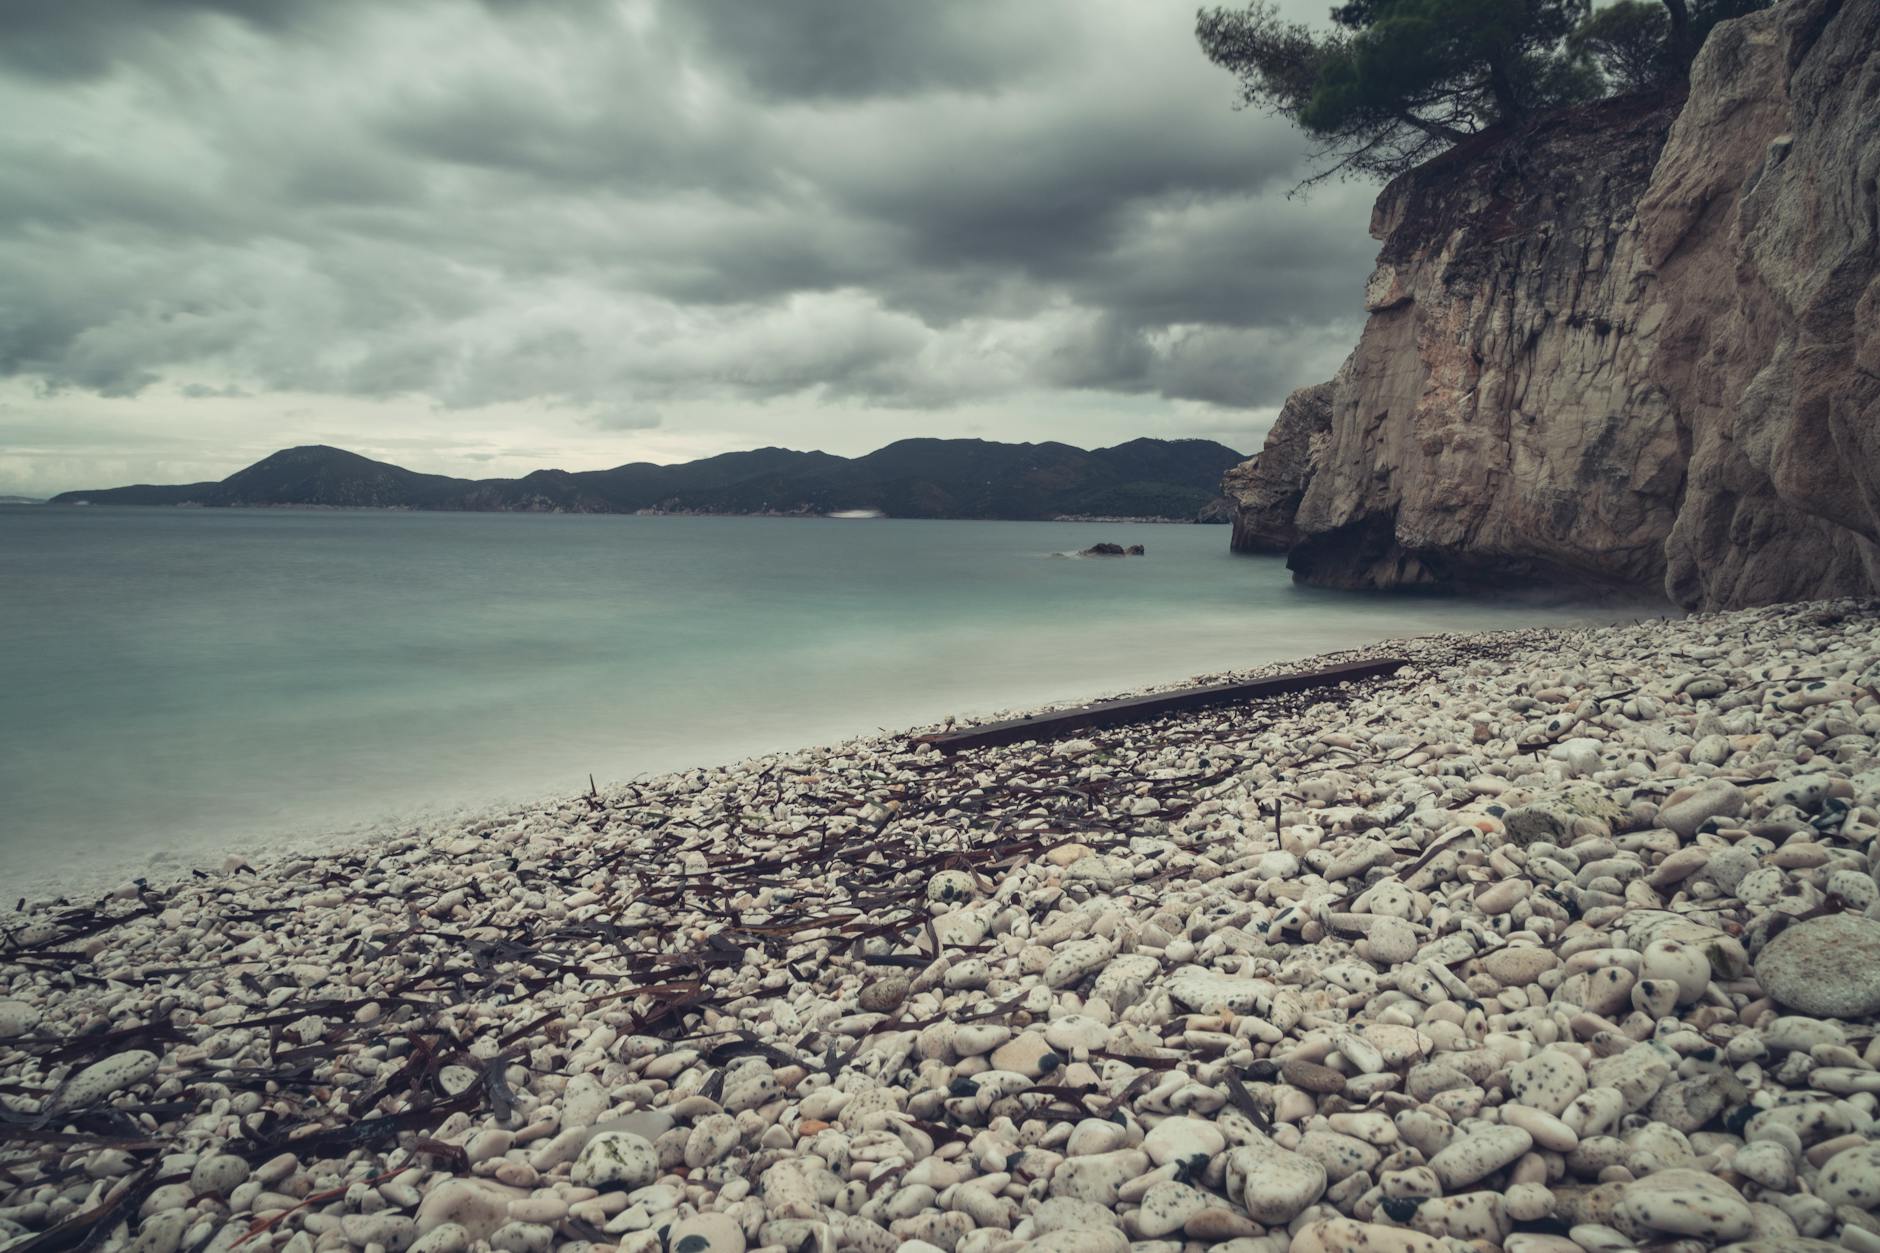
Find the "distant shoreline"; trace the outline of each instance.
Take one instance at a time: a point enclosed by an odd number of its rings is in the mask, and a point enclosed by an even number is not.
[[[826,515],[1039,520],[1063,517],[1140,518],[1189,522],[1231,513],[1222,489],[1223,476],[1245,458],[1215,441],[1142,439],[1092,451],[1061,443],[1011,444],[975,439],[904,439],[857,458],[772,447],[670,464],[636,462],[590,471],[537,470],[520,477],[471,479],[415,471],[324,444],[282,449],[218,481],[80,488],[52,496],[51,504],[228,507],[318,506],[476,512],[653,513],[720,515]]]
[[[856,522],[879,521],[953,521],[1140,525],[1227,526],[1228,519],[1175,518],[1151,516],[1067,515],[1044,518],[1026,517],[945,515],[939,516],[878,515],[866,517],[842,517],[841,512],[775,511],[728,512],[699,510],[489,509],[426,508],[406,505],[339,505],[288,503],[203,504],[199,502],[151,503],[0,499],[0,505],[47,507],[49,511],[85,508],[150,510],[209,511],[355,512],[372,513],[480,515],[751,518]]]

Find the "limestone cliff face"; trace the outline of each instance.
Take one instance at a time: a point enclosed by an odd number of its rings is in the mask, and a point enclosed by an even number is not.
[[[1713,280],[1723,295],[1698,323],[1707,336],[1679,395],[1692,446],[1688,487],[1667,548],[1667,590],[1680,602],[1709,608],[1880,589],[1880,317],[1880,5],[1868,0],[1802,0],[1719,29],[1693,75],[1692,103],[1680,117],[1642,212],[1647,263],[1670,269],[1693,236],[1719,235],[1725,267]],[[1730,168],[1704,159],[1732,142],[1749,149],[1752,129],[1763,143]],[[1704,292],[1684,289],[1669,299],[1695,311]]]
[[[1294,519],[1304,491],[1316,436],[1321,444],[1329,433],[1333,382],[1296,389],[1287,399],[1259,455],[1229,470],[1223,480],[1223,493],[1235,503],[1231,547],[1235,552],[1284,553],[1299,539]]]
[[[1300,464],[1296,426],[1277,425],[1265,453],[1229,477],[1250,539],[1286,536],[1296,577],[1327,586],[1380,587],[1567,579],[1665,590],[1687,606],[1737,605],[1880,588],[1880,218],[1875,181],[1880,155],[1880,5],[1861,0],[1792,0],[1788,5],[1718,28],[1695,66],[1688,99],[1610,101],[1543,120],[1517,135],[1483,139],[1395,180],[1378,200],[1372,227],[1383,246],[1365,297],[1370,316],[1357,348],[1330,388],[1328,427]],[[1298,504],[1280,527],[1290,488]]]

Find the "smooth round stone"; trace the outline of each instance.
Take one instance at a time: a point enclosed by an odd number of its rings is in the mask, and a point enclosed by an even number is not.
[[[1562,1051],[1549,1049],[1510,1067],[1508,1072],[1509,1088],[1516,1102],[1558,1117],[1587,1087],[1586,1072],[1577,1059]]]
[[[1195,967],[1187,967],[1171,977],[1165,986],[1170,998],[1196,1013],[1216,1013],[1255,1014],[1272,998],[1271,985],[1264,980],[1235,977]]]
[[[1728,847],[1715,850],[1708,857],[1704,871],[1708,878],[1727,893],[1734,893],[1743,879],[1758,868],[1759,862],[1755,854],[1746,848],[1733,845]]]
[[[1393,1068],[1416,1061],[1432,1050],[1434,1042],[1413,1027],[1390,1023],[1370,1023],[1361,1027],[1359,1033],[1365,1041],[1375,1048],[1386,1065]]]
[[[1049,988],[1069,988],[1100,969],[1117,953],[1117,945],[1106,939],[1092,938],[1065,943],[1056,949],[1041,975],[1041,981]]]
[[[189,1211],[179,1208],[147,1217],[140,1223],[137,1240],[130,1248],[137,1253],[174,1253],[196,1216]],[[409,1227],[410,1220],[404,1218],[404,1223]]]
[[[1131,1247],[1128,1237],[1120,1230],[1114,1227],[1060,1230],[1041,1235],[1019,1246],[1027,1253],[1128,1253]],[[899,1253],[909,1253],[917,1243],[933,1253],[946,1253],[937,1246],[918,1241],[904,1241],[898,1245]],[[1157,1247],[1148,1243],[1144,1248]]]
[[[1333,1068],[1301,1060],[1289,1060],[1281,1065],[1281,1075],[1286,1082],[1305,1091],[1323,1094],[1343,1093],[1346,1085],[1346,1076]]]
[[[971,899],[976,895],[976,886],[971,876],[962,871],[946,870],[934,875],[927,884],[926,895],[929,902],[942,904]]]
[[[487,1128],[472,1136],[464,1147],[471,1165],[503,1156],[513,1144],[514,1134],[501,1128]]]
[[[1696,1077],[1672,1082],[1657,1095],[1649,1110],[1653,1122],[1687,1134],[1698,1130],[1712,1121],[1728,1105],[1728,1095],[1713,1075],[1701,1075]]]
[[[1411,960],[1416,956],[1420,946],[1415,929],[1408,921],[1395,918],[1381,917],[1376,919],[1365,935],[1368,960],[1385,965],[1393,965]]]
[[[1036,1079],[1056,1070],[1063,1065],[1065,1059],[1053,1051],[1046,1035],[1035,1031],[1027,1031],[1001,1045],[991,1053],[989,1060],[994,1069],[1012,1072]]]
[[[87,1067],[72,1078],[59,1095],[57,1106],[58,1111],[82,1110],[146,1080],[156,1073],[159,1063],[158,1055],[144,1050],[132,1050],[108,1057]]]
[[[697,1169],[714,1164],[730,1154],[740,1141],[741,1135],[736,1119],[731,1115],[720,1113],[700,1118],[687,1134],[683,1152],[685,1164],[691,1169]]]
[[[1781,933],[1762,950],[1754,964],[1755,974],[1765,992],[1783,1005],[1806,1014],[1847,1019],[1864,1018],[1880,1010],[1880,921],[1847,912],[1799,922]]]
[[[734,1114],[766,1104],[778,1095],[779,1086],[772,1068],[766,1062],[748,1062],[727,1075],[722,1094],[722,1106],[725,1111]]]
[[[1687,840],[1691,839],[1704,822],[1714,817],[1734,817],[1742,813],[1745,801],[1742,791],[1732,782],[1712,779],[1689,789],[1681,789],[1670,796],[1658,812],[1658,823]]]
[[[1516,1126],[1489,1126],[1475,1133],[1460,1136],[1430,1160],[1430,1164],[1447,1191],[1454,1191],[1483,1178],[1512,1163],[1533,1147],[1533,1136]]]
[[[547,1225],[513,1220],[492,1234],[489,1244],[496,1253],[546,1253],[554,1245],[557,1234],[554,1227]]]
[[[562,1125],[565,1129],[591,1126],[607,1111],[611,1103],[608,1092],[593,1075],[582,1073],[570,1079],[562,1095],[561,1105]]]
[[[864,986],[858,996],[858,1007],[864,1011],[885,1013],[892,1012],[906,999],[912,982],[907,977],[896,975],[877,979]]]
[[[1627,1113],[1634,1112],[1648,1104],[1668,1082],[1672,1072],[1672,1057],[1658,1047],[1642,1044],[1594,1062],[1588,1072],[1591,1088],[1615,1088]]]
[[[41,1015],[37,1007],[27,1002],[16,1000],[0,1000],[0,1040],[15,1039],[30,1032],[40,1023]]]
[[[1771,806],[1791,805],[1798,809],[1811,813],[1818,808],[1829,793],[1832,781],[1830,776],[1822,774],[1795,777],[1765,788],[1762,795]]]
[[[1219,1203],[1212,1203],[1209,1207],[1191,1217],[1184,1226],[1183,1233],[1190,1239],[1212,1244],[1262,1235],[1264,1229],[1250,1219]]]
[[[1673,981],[1662,979],[1643,979],[1634,984],[1630,996],[1632,1007],[1653,1019],[1663,1018],[1673,1013],[1678,1003],[1680,992],[1679,985]]]
[[[202,1158],[192,1170],[190,1177],[190,1185],[194,1193],[226,1195],[250,1176],[250,1167],[244,1158],[231,1154],[217,1154]]]
[[[1880,1201],[1880,1145],[1862,1145],[1839,1152],[1823,1166],[1816,1191],[1822,1199],[1832,1205],[1849,1205],[1865,1210],[1873,1209]]]
[[[413,1243],[417,1235],[415,1221],[407,1216],[385,1213],[348,1214],[341,1217],[341,1231],[348,1241],[356,1247],[364,1248],[369,1245],[378,1245],[394,1253],[400,1253]]]
[[[577,1186],[606,1190],[631,1190],[651,1183],[658,1174],[659,1158],[652,1144],[643,1138],[628,1132],[600,1132],[590,1140],[574,1164],[570,1177]]]
[[[1530,1134],[1539,1148],[1556,1152],[1569,1152],[1577,1146],[1578,1138],[1575,1132],[1558,1118],[1543,1111],[1519,1104],[1507,1104],[1500,1107],[1502,1123],[1519,1128]]]
[[[1659,1172],[1625,1186],[1615,1210],[1618,1216],[1637,1227],[1672,1235],[1685,1235],[1717,1240],[1736,1240],[1748,1235],[1752,1227],[1752,1215],[1748,1202],[1724,1181],[1694,1170],[1673,1169]]]
[[[472,1243],[471,1235],[465,1227],[453,1222],[445,1222],[430,1229],[409,1247],[406,1253],[463,1253]]]
[[[1795,1173],[1794,1161],[1785,1147],[1772,1141],[1759,1141],[1746,1145],[1735,1154],[1730,1163],[1733,1170],[1766,1188],[1784,1191],[1793,1185]]]
[[[1703,995],[1712,977],[1712,971],[1707,955],[1699,947],[1674,939],[1662,939],[1649,944],[1642,955],[1639,972],[1640,979],[1669,981],[1678,985],[1678,1004],[1690,1004]]]
[[[1558,794],[1509,810],[1501,819],[1510,840],[1523,847],[1542,842],[1567,845],[1580,833],[1590,830],[1607,830],[1622,818],[1622,812],[1605,788],[1593,783],[1584,782],[1569,785]]]
[[[1553,1214],[1555,1199],[1551,1191],[1544,1184],[1533,1182],[1511,1184],[1504,1196],[1504,1205],[1507,1216],[1517,1222],[1534,1222]]]
[[[508,1206],[514,1195],[509,1190],[475,1180],[458,1178],[446,1180],[431,1187],[418,1208],[416,1229],[422,1238],[448,1226],[454,1226],[464,1233],[465,1243],[486,1239],[508,1220]]]
[[[1106,1205],[1115,1205],[1121,1186],[1149,1170],[1148,1154],[1136,1149],[1123,1149],[1110,1152],[1065,1158],[1051,1176],[1050,1189],[1053,1196],[1066,1196]]]
[[[1647,881],[1650,886],[1659,889],[1672,888],[1705,867],[1710,857],[1710,851],[1702,847],[1689,846],[1671,853],[1653,869]]]
[[[741,1226],[733,1217],[720,1211],[693,1215],[674,1224],[668,1233],[668,1245],[672,1253],[744,1253],[747,1243]]]
[[[1846,1042],[1846,1032],[1837,1022],[1796,1015],[1785,1015],[1764,1024],[1759,1033],[1769,1048],[1784,1051],[1807,1052],[1824,1045],[1840,1045]]]
[[[1491,915],[1505,914],[1521,901],[1526,899],[1532,890],[1530,883],[1523,879],[1508,879],[1497,883],[1484,890],[1475,900],[1475,904],[1484,914]]]
[[[1142,1235],[1154,1239],[1181,1230],[1189,1219],[1208,1209],[1213,1203],[1208,1195],[1191,1186],[1171,1180],[1152,1185],[1141,1201],[1137,1225]]]
[[[674,1117],[666,1111],[649,1109],[636,1109],[614,1118],[595,1124],[594,1131],[626,1131],[640,1136],[650,1142],[655,1141],[674,1126]]]
[[[1039,1203],[1031,1218],[1035,1231],[1041,1235],[1059,1231],[1075,1231],[1113,1229],[1120,1225],[1120,1218],[1107,1207],[1084,1199],[1068,1196],[1051,1196]]]
[[[1054,1048],[1068,1051],[1076,1048],[1095,1049],[1103,1048],[1109,1042],[1111,1027],[1089,1015],[1073,1014],[1049,1022],[1044,1029],[1045,1040]],[[1104,983],[1100,977],[1097,985],[1100,991]]]
[[[1094,850],[1089,845],[1079,842],[1067,842],[1053,847],[1044,854],[1045,860],[1058,867],[1068,867],[1083,858],[1092,854]],[[1082,741],[1090,747],[1085,751],[1095,751],[1095,745],[1087,741]]]
[[[1070,1157],[1087,1156],[1111,1152],[1122,1147],[1126,1142],[1128,1134],[1125,1128],[1107,1119],[1083,1119],[1075,1125],[1064,1145],[1063,1152]]]
[[[1323,1194],[1327,1183],[1327,1173],[1320,1163],[1268,1141],[1236,1147],[1228,1153],[1228,1181],[1231,1194],[1236,1184],[1245,1208],[1256,1221],[1269,1225],[1287,1224]]]
[[[1222,1151],[1226,1144],[1226,1136],[1210,1122],[1195,1118],[1177,1117],[1163,1120],[1148,1131],[1142,1146],[1156,1165],[1166,1165],[1172,1162],[1186,1162],[1199,1158],[1206,1161]]]
[[[1377,1223],[1366,1223],[1340,1217],[1306,1224],[1287,1246],[1289,1253],[1446,1253],[1450,1246],[1443,1238],[1407,1228]]]
[[[1530,945],[1515,945],[1496,950],[1481,958],[1483,969],[1494,979],[1505,987],[1524,986],[1536,982],[1541,976],[1559,966],[1559,958],[1550,950]]]

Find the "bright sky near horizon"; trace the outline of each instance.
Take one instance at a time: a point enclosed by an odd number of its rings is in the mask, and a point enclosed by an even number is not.
[[[9,0],[0,24],[0,494],[220,477],[283,445],[328,442],[425,471],[482,476],[675,460],[770,444],[854,454],[912,434],[1109,444],[1140,435],[1206,436],[1252,451],[1286,391],[1328,377],[1354,343],[1374,243],[1365,232],[1373,186],[1333,184],[1292,200],[1305,145],[1283,122],[1233,108],[1235,83],[1197,50],[1189,0],[341,0]],[[1288,0],[1299,17],[1322,18],[1327,0]]]

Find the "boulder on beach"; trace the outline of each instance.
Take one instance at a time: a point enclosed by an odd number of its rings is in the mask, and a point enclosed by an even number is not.
[[[1842,913],[1802,921],[1781,932],[1764,948],[1755,961],[1755,973],[1764,990],[1783,1006],[1814,1016],[1858,1019],[1880,1011],[1880,923],[1858,914]]]

